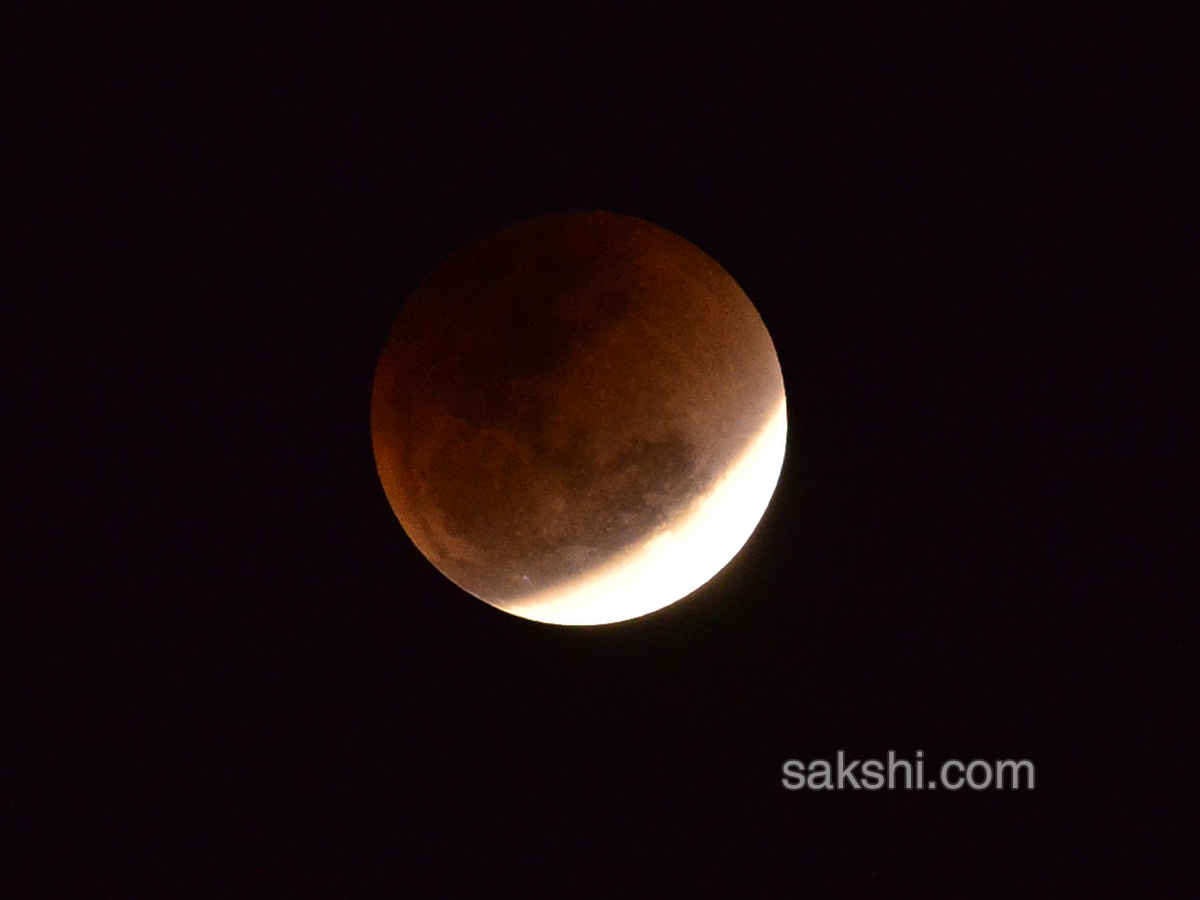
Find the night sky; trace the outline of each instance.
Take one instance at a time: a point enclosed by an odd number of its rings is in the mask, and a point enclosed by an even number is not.
[[[769,896],[1065,896],[1083,888],[1170,897],[1189,851],[1182,822],[1195,694],[1184,567],[1197,550],[1193,508],[1183,495],[1185,380],[1197,346],[1183,319],[1200,291],[1196,82],[1187,66],[1189,25],[1100,4],[1085,12],[967,18],[902,8],[868,14],[825,3],[763,17],[744,7],[656,4],[535,16],[443,2],[403,13],[79,11],[21,23],[11,67],[20,163],[10,185],[15,287],[4,338],[14,409],[8,430],[9,673],[17,701],[3,740],[8,896],[103,897],[148,884],[162,897],[440,895]],[[776,496],[744,552],[696,595],[647,618],[592,629],[545,626],[501,613],[458,589],[418,554],[387,505],[371,456],[369,402],[374,366],[402,301],[453,251],[514,220],[567,209],[600,209],[644,218],[692,241],[730,271],[760,311],[779,353],[788,396],[789,446]],[[785,791],[782,762],[834,757],[1027,758],[1037,766],[1034,791]]]

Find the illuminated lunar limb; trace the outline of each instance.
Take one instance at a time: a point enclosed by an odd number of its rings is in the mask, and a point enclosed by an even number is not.
[[[786,404],[781,397],[778,409],[740,458],[725,472],[711,492],[696,500],[678,519],[597,572],[584,574],[578,581],[507,604],[496,604],[501,609],[532,620],[561,625],[592,625],[612,623],[650,614],[687,596],[708,582],[731,561],[748,540],[763,515],[774,492],[782,466],[786,441]]]

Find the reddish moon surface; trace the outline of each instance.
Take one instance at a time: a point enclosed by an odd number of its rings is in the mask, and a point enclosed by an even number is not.
[[[414,544],[449,579],[478,598],[519,616],[564,624],[596,624],[640,616],[678,600],[708,580],[737,553],[761,518],[779,476],[786,430],[783,380],[772,341],[753,304],[721,266],[685,239],[637,218],[599,212],[575,212],[527,220],[485,237],[453,256],[432,273],[401,310],[378,363],[372,396],[371,427],[378,472],[391,507]]]

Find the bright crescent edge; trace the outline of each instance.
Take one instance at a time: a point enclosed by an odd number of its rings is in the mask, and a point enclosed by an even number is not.
[[[514,615],[549,624],[570,625],[608,624],[643,616],[677,602],[707,583],[735,557],[750,537],[765,512],[776,487],[782,467],[787,434],[786,397],[781,397],[778,408],[748,447],[705,496],[698,498],[673,522],[597,572],[590,573],[577,580],[534,595],[492,605]]]

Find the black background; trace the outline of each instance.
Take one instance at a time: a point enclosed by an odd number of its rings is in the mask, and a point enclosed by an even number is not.
[[[1101,4],[1018,17],[818,4],[775,13],[660,4],[528,15],[510,8],[441,4],[379,14],[295,8],[262,13],[62,10],[33,23],[10,58],[21,161],[10,184],[16,301],[6,337],[16,411],[10,434],[16,713],[8,736],[6,853],[22,893],[114,897],[143,882],[163,896],[360,896],[385,886],[406,897],[517,889],[521,896],[739,894],[1046,896],[1088,887],[1165,896],[1182,885],[1193,692],[1183,568],[1197,537],[1183,493],[1185,369],[1196,343],[1183,321],[1200,285],[1195,98],[1184,17],[1169,22]],[[449,252],[513,220],[576,207],[641,216],[698,244],[738,279],[773,333],[789,394],[789,450],[773,504],[743,553],[692,598],[639,621],[581,630],[539,625],[500,613],[458,590],[418,555],[388,508],[373,467],[367,412],[375,361],[402,301]],[[1038,769],[1034,792],[787,792],[779,782],[784,759],[832,758],[840,748],[852,757],[1030,758]]]

